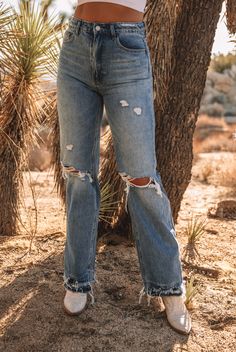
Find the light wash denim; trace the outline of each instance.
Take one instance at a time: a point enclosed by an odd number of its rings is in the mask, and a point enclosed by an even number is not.
[[[64,257],[64,287],[72,291],[93,293],[92,284],[98,281],[95,274],[97,229],[100,203],[100,190],[98,180],[100,148],[100,130],[104,107],[107,115],[112,134],[118,172],[126,184],[126,209],[130,214],[143,283],[139,298],[139,304],[143,295],[147,294],[148,299],[154,296],[181,295],[184,289],[179,247],[174,226],[169,199],[162,183],[157,167],[155,148],[155,120],[153,100],[153,80],[149,49],[146,38],[145,22],[91,22],[71,16],[64,35],[59,60],[57,83],[57,97],[60,132],[60,156],[63,177],[66,183],[66,196],[67,230]],[[150,177],[149,185],[137,186],[129,182],[130,178]]]

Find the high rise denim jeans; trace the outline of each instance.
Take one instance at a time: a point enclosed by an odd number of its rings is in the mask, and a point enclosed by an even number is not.
[[[100,146],[100,130],[104,107],[107,115],[112,134],[118,172],[126,184],[126,209],[130,214],[143,283],[139,298],[140,303],[143,295],[147,294],[148,302],[152,296],[181,295],[184,289],[182,277],[179,246],[177,240],[169,200],[157,168],[155,148],[155,121],[153,99],[153,80],[149,49],[146,38],[145,22],[90,22],[72,16],[64,35],[59,60],[57,82],[57,98],[60,133],[60,152],[62,171],[66,184],[66,196],[67,230],[64,257],[64,288],[78,292],[89,292],[94,299],[92,286],[97,280],[95,275],[97,230],[100,201],[100,190],[98,181]],[[132,178],[141,178],[149,177],[148,185],[140,186],[130,182]]]

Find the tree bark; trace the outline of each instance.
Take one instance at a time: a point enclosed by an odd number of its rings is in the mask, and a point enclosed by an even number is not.
[[[183,196],[186,189],[191,179],[191,174],[193,154],[192,149],[192,141],[206,79],[207,73],[211,58],[211,52],[214,40],[215,33],[222,6],[223,0],[201,0],[197,1],[193,0],[186,1],[182,0],[177,2],[178,10],[178,14],[175,27],[171,58],[171,69],[169,78],[166,85],[167,89],[167,95],[164,103],[161,108],[155,99],[154,103],[156,119],[156,145],[157,167],[160,172],[163,182],[165,188],[170,200],[174,222],[176,223]],[[154,76],[155,80],[154,87],[158,90],[158,79],[160,78],[155,76],[155,66],[154,69]]]

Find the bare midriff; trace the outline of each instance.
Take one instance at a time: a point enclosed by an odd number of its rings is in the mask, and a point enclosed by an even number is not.
[[[90,22],[137,22],[143,20],[143,13],[125,6],[117,4],[109,3],[90,2],[77,6],[75,12],[73,16],[77,18],[83,19]]]

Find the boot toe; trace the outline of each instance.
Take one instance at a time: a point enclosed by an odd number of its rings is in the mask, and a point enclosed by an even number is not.
[[[187,310],[185,314],[177,315],[173,315],[169,314],[167,315],[167,319],[170,325],[177,331],[184,334],[189,334],[189,333],[191,329],[191,318],[188,312]]]
[[[75,292],[73,292],[69,290],[67,290],[64,299],[64,306],[67,313],[71,314],[75,314],[79,313],[85,308],[87,301],[87,293]]]
[[[184,296],[168,296],[166,297],[162,297],[163,302],[165,306],[165,308],[167,319],[169,323],[174,329],[180,333],[186,334],[190,334],[189,333],[191,329],[191,317],[185,305],[184,300]]]

